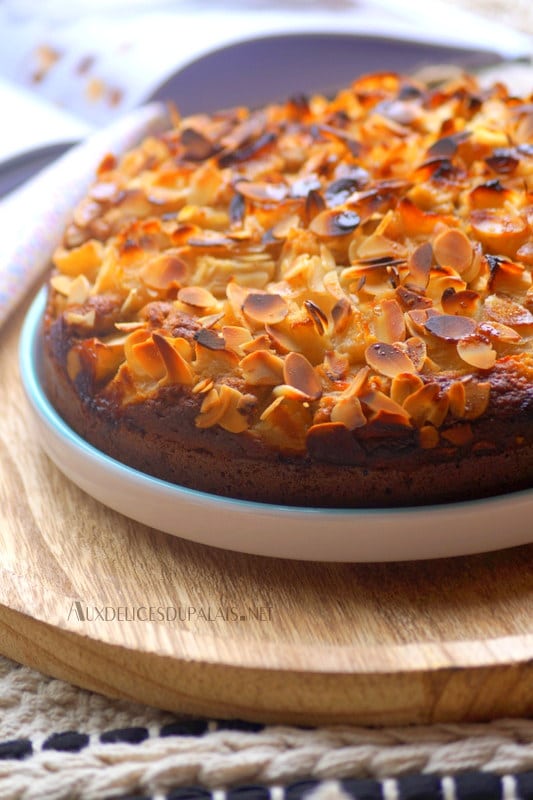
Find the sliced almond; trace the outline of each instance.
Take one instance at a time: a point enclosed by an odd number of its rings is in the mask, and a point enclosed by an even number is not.
[[[375,317],[374,323],[375,335],[381,341],[390,344],[404,340],[406,335],[406,328],[403,311],[396,299],[385,299],[373,308]]]
[[[252,291],[247,296],[243,304],[242,309],[247,318],[253,322],[262,325],[270,325],[278,323],[284,320],[288,313],[288,305],[284,298],[278,294],[273,294],[266,292],[262,293]]]
[[[498,255],[505,255],[511,258],[515,257],[517,250],[527,241],[529,234],[527,222],[521,217],[516,215],[512,215],[504,209],[498,210],[482,209],[471,212],[471,223],[474,234],[485,246],[489,252]]]
[[[346,235],[352,233],[359,225],[361,220],[358,214],[353,211],[347,210],[341,210],[329,209],[320,213],[312,219],[308,229],[321,238],[337,237]]]
[[[172,286],[181,285],[186,278],[188,273],[188,266],[182,259],[173,254],[165,253],[150,260],[138,273],[146,285],[157,290],[166,290]]]
[[[512,328],[499,322],[491,321],[486,321],[479,324],[478,327],[479,332],[484,335],[489,337],[492,341],[507,343],[519,343],[522,339],[519,333]]]
[[[460,340],[457,344],[457,351],[462,360],[468,364],[482,370],[487,370],[492,368],[496,361],[497,354],[491,346],[489,341],[479,333],[474,333]]]
[[[464,383],[461,381],[453,381],[448,388],[449,410],[453,417],[461,418],[464,417],[466,406],[466,395]]]
[[[433,250],[437,263],[442,266],[447,266],[452,268],[461,274],[467,270],[472,262],[473,252],[473,246],[464,232],[458,229],[450,229],[443,232],[436,237],[433,243]]]
[[[425,423],[430,423],[438,428],[444,420],[448,411],[449,405],[449,401],[447,395],[441,392],[440,387],[435,383],[427,383],[408,397],[403,404],[405,410],[418,427],[422,427]]]
[[[365,358],[368,365],[377,372],[388,377],[392,378],[402,373],[415,373],[416,369],[411,359],[400,349],[391,344],[378,342],[369,346],[365,351]]]
[[[412,394],[420,389],[423,385],[422,379],[418,375],[407,373],[402,373],[392,379],[390,394],[392,400],[399,405],[403,405],[406,399]]]
[[[441,304],[444,312],[449,315],[474,316],[479,307],[480,301],[480,296],[477,292],[467,289],[456,291],[452,288],[448,288],[443,293],[441,299]]]
[[[475,419],[483,415],[487,409],[490,397],[490,383],[478,381],[472,379],[462,383],[465,390],[465,407],[464,418],[470,420]]]
[[[152,338],[157,347],[165,365],[167,373],[165,379],[165,383],[190,385],[194,383],[194,374],[191,367],[179,351],[179,343],[175,345],[172,339],[163,336],[157,333],[153,333]],[[188,346],[187,340],[181,340]]]
[[[309,399],[314,400],[318,399],[322,394],[322,384],[316,371],[309,361],[301,354],[294,352],[290,352],[286,357],[284,362],[283,375],[285,383],[297,389]]]
[[[484,307],[490,319],[511,327],[533,325],[533,314],[525,307],[503,295],[497,294],[491,294],[485,300]]]
[[[257,350],[244,357],[239,363],[239,366],[246,382],[252,385],[265,386],[270,385],[274,386],[280,384],[283,380],[284,364],[283,359],[266,350]]]
[[[471,334],[475,331],[476,326],[476,322],[470,318],[458,315],[441,314],[429,317],[424,324],[426,330],[438,338],[447,341],[458,341]]]
[[[335,404],[331,412],[331,422],[343,423],[347,429],[352,430],[364,426],[367,421],[362,409],[361,403],[357,397],[353,396],[349,397],[341,397]]]
[[[201,286],[188,286],[180,289],[177,296],[179,301],[187,305],[203,310],[215,308],[218,306],[218,301],[210,291]]]
[[[348,325],[353,315],[353,307],[349,300],[344,295],[336,302],[331,311],[331,315],[333,320],[333,326],[335,333],[341,335]]]

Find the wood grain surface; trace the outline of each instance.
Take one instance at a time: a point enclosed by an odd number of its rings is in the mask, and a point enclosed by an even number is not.
[[[276,722],[386,724],[485,719],[533,713],[533,547],[521,547],[484,555],[418,563],[353,565],[294,562],[236,554],[174,538],[131,521],[99,504],[70,483],[41,451],[19,379],[17,346],[24,308],[1,332],[0,379],[3,392],[0,430],[0,651],[7,656],[83,687],[176,711]]]

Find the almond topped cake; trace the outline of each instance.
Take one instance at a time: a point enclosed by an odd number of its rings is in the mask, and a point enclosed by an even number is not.
[[[254,111],[243,107],[175,120],[173,128],[120,157],[106,156],[54,255],[44,327],[44,383],[50,399],[67,422],[88,441],[125,464],[174,483],[231,497],[305,506],[369,507],[402,506],[481,497],[533,486],[533,97],[518,98],[499,83],[485,90],[469,75],[434,88],[392,73],[364,76],[333,98],[302,96]]]

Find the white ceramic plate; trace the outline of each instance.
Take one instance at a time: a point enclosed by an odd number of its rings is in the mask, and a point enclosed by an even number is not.
[[[25,321],[20,346],[21,371],[24,387],[33,412],[43,448],[63,473],[83,490],[104,504],[135,520],[173,535],[205,544],[247,553],[295,559],[354,562],[411,560],[463,555],[525,544],[532,541],[533,491],[523,491],[484,500],[424,507],[380,510],[315,509],[274,505],[227,499],[174,485],[139,472],[107,456],[83,440],[62,420],[48,400],[40,381],[40,329],[45,297],[42,291],[33,303]]]

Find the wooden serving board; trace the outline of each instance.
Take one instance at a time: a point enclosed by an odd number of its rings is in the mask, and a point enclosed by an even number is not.
[[[533,547],[522,547],[485,555],[419,563],[350,565],[294,562],[236,554],[174,538],[143,526],[105,508],[71,484],[44,455],[37,442],[18,373],[18,337],[23,311],[3,329],[0,368],[3,401],[0,428],[0,652],[44,672],[99,692],[155,705],[169,710],[273,722],[389,724],[484,719],[533,713]]]

